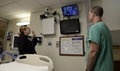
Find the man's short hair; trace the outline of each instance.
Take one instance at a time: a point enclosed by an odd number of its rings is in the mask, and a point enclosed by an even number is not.
[[[91,10],[92,14],[93,12],[97,15],[96,16],[102,17],[103,15],[103,8],[99,6],[95,6],[94,7],[93,6]]]

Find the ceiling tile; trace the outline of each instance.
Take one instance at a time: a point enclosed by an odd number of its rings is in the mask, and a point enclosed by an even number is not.
[[[51,5],[50,8],[57,8],[63,6],[61,3],[59,4]]]
[[[7,11],[7,14],[8,12],[11,16],[11,14],[15,14],[23,12],[26,12],[27,10],[16,3],[14,3],[9,5],[8,5],[4,7]]]
[[[0,0],[0,6],[3,6],[9,4],[13,2],[12,0]]]
[[[9,19],[10,20],[19,18],[13,15],[9,15],[11,16],[4,16],[3,18]]]
[[[7,15],[9,15],[9,10],[4,7],[1,7],[0,10],[0,15],[1,17]]]
[[[28,0],[30,1],[26,0],[21,0],[17,2],[18,4],[27,9],[31,11],[33,11],[37,9],[43,8],[43,6],[39,4],[36,0]]]
[[[37,0],[39,3],[46,7],[55,6],[61,3],[60,0],[48,0],[50,1],[46,0]]]
[[[83,2],[85,0],[61,0],[62,4],[65,5],[76,4],[80,2]]]
[[[12,0],[15,1],[21,1],[19,0]]]
[[[44,8],[54,8],[59,7],[64,5],[73,4],[83,1],[85,0],[0,0],[0,17],[3,17],[7,19],[11,19],[22,18],[20,16],[18,17],[19,14],[27,13],[31,14],[29,13],[39,11],[41,10],[44,10]]]

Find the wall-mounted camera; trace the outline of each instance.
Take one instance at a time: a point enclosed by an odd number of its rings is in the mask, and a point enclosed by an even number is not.
[[[48,15],[50,14],[50,9],[48,8],[46,8],[44,12],[47,16]]]
[[[59,15],[57,11],[55,11],[52,13],[50,8],[46,8],[44,11],[44,12],[45,13],[40,15],[41,20],[47,18],[52,17],[56,15]]]
[[[52,17],[53,15],[50,10],[49,8],[46,8],[44,12],[45,16],[48,17]]]
[[[47,8],[44,10],[44,14],[41,14],[40,16],[41,20],[47,18],[51,16],[50,10],[51,9]]]

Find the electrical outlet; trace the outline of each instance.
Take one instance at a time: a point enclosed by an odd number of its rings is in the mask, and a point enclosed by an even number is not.
[[[58,49],[59,45],[59,41],[56,41],[56,46]]]
[[[48,41],[48,46],[51,46],[52,44],[52,42],[50,41]]]

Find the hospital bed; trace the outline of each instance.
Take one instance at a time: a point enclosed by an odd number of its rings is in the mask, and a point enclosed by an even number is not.
[[[41,55],[33,54],[27,54],[23,55],[20,55],[16,58],[14,62],[7,63],[3,64],[0,65],[0,71],[53,71],[53,63],[51,59],[49,57]]]

